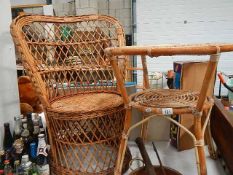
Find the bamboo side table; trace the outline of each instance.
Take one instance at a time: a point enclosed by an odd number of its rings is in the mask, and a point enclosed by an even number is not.
[[[126,115],[124,129],[118,154],[117,164],[115,170],[115,175],[120,175],[121,173],[123,159],[125,152],[128,138],[130,131],[153,118],[161,116],[171,121],[180,127],[192,137],[194,143],[196,159],[197,169],[199,175],[206,175],[207,173],[204,146],[204,135],[208,123],[213,101],[211,97],[207,97],[207,91],[208,91],[211,78],[215,73],[220,55],[221,52],[229,52],[233,51],[233,44],[204,44],[200,45],[165,45],[141,47],[131,46],[133,47],[127,47],[109,48],[105,49],[105,53],[111,58],[111,62],[118,84],[119,91],[121,92],[124,102],[126,110]],[[122,74],[117,65],[117,57],[124,55],[141,55],[145,87],[149,87],[147,64],[146,63],[146,56],[155,57],[177,55],[210,55],[208,65],[202,87],[200,92],[193,92],[180,90],[162,89],[148,89],[134,94],[128,97],[124,86]],[[194,127],[194,135],[187,128],[170,118],[169,115],[179,114],[183,114],[186,113],[191,113],[195,116]],[[132,126],[130,126],[132,108],[136,108],[140,111],[153,114],[144,119]],[[208,111],[207,117],[203,114]],[[204,124],[202,126],[202,120],[204,120]]]

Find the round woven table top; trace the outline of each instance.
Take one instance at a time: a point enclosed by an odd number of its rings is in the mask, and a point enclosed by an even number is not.
[[[131,96],[131,105],[134,106],[138,106],[154,108],[180,108],[195,107],[197,103],[199,94],[198,92],[185,91],[181,90],[171,89],[150,89],[140,92],[136,93]]]
[[[51,104],[51,108],[54,110],[62,112],[87,112],[104,110],[111,109],[115,107],[117,107],[123,104],[123,102],[122,98],[119,94],[113,93],[97,92],[99,93],[90,93],[78,94],[74,96],[66,97],[56,100]]]

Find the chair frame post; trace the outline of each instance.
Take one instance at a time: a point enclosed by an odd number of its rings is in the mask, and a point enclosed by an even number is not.
[[[209,60],[205,76],[203,82],[199,97],[199,99],[197,103],[196,109],[198,113],[196,114],[199,114],[194,117],[194,130],[195,136],[197,140],[200,144],[196,145],[198,151],[200,162],[200,175],[206,175],[207,173],[206,162],[204,148],[204,132],[202,127],[202,123],[201,121],[203,117],[203,111],[204,103],[206,99],[207,94],[210,86],[210,82],[214,75],[215,70],[216,72],[218,62],[220,55],[218,52],[217,54],[215,54],[211,55]],[[219,53],[220,50],[221,49],[217,49]]]

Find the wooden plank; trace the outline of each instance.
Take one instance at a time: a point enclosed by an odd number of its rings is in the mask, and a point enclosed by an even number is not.
[[[233,151],[232,147],[233,143],[233,115],[232,115],[227,111],[225,110],[223,105],[220,100],[219,100],[215,98],[215,104],[212,111],[211,115],[211,119],[210,123],[211,127],[211,132],[214,140],[217,146],[218,150],[223,158],[230,172],[230,174],[233,174],[233,163],[232,165],[233,159]]]

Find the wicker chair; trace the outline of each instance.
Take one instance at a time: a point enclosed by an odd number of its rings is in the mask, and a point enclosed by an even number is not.
[[[21,56],[24,67],[31,78],[45,110],[49,136],[51,147],[51,168],[53,174],[113,174],[116,159],[125,118],[125,110],[121,95],[117,92],[116,83],[112,69],[110,65],[109,58],[104,55],[104,49],[108,47],[117,47],[125,45],[124,34],[122,27],[116,19],[106,16],[89,15],[73,17],[61,17],[30,15],[24,15],[17,18],[12,22],[11,29],[11,33],[17,49]],[[118,63],[123,75],[125,69],[126,59],[123,57]],[[130,159],[130,153],[128,153],[126,160]]]
[[[106,54],[111,58],[111,63],[125,104],[128,107],[126,113],[126,120],[120,146],[115,174],[120,175],[128,137],[131,130],[140,125],[144,124],[154,117],[162,116],[176,124],[189,134],[193,138],[195,149],[196,161],[198,173],[200,175],[206,175],[207,173],[204,148],[204,135],[207,124],[209,120],[209,116],[213,103],[212,97],[207,97],[207,91],[208,91],[210,82],[215,73],[220,55],[221,52],[228,52],[233,51],[233,44],[203,44],[201,45],[168,45],[141,47],[134,46],[128,47],[109,48],[105,49]],[[195,92],[179,90],[159,89],[149,89],[147,64],[146,63],[146,56],[154,57],[165,56],[170,56],[173,55],[211,55],[209,61],[202,87],[200,92]],[[117,65],[117,58],[120,56],[125,56],[127,55],[141,55],[143,70],[143,74],[146,90],[132,94],[129,98],[124,85],[122,73]],[[185,113],[191,113],[195,116],[194,129],[194,134],[169,116],[175,114],[183,114]],[[131,114],[132,107],[149,114],[148,116],[132,126],[130,126]],[[202,126],[202,119],[204,122]]]

